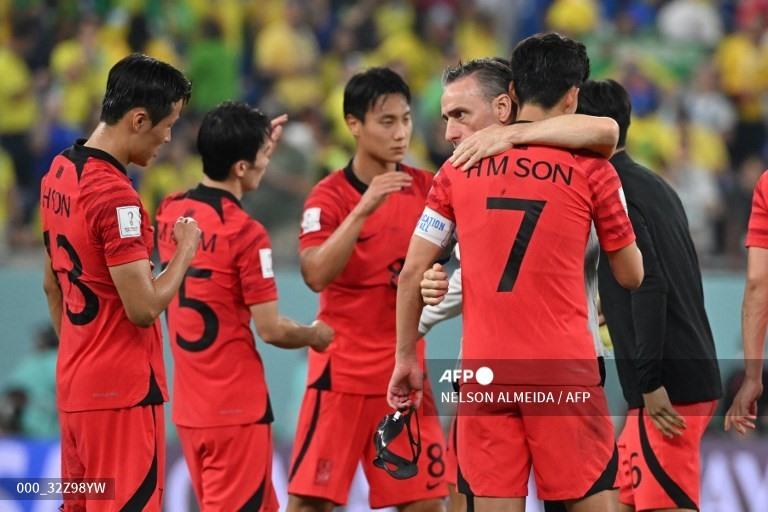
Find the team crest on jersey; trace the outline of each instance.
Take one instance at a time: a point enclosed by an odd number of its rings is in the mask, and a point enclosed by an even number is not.
[[[320,231],[321,227],[320,219],[321,213],[321,208],[317,207],[313,207],[305,210],[303,214],[303,217],[301,226],[302,230],[302,234]]]
[[[137,237],[141,235],[141,216],[139,206],[124,206],[122,207],[117,207],[116,210],[120,236],[122,238]]]

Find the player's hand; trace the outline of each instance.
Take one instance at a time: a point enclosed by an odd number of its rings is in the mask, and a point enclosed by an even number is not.
[[[173,238],[179,247],[183,247],[191,250],[196,251],[200,241],[201,235],[201,231],[195,219],[188,217],[179,217],[174,225],[173,234]]]
[[[319,352],[324,352],[331,342],[335,333],[333,329],[326,323],[320,320],[315,320],[311,325],[315,331],[315,336],[310,347]]]
[[[513,136],[518,125],[492,125],[476,132],[461,142],[455,149],[449,160],[454,167],[466,170],[470,168],[474,165],[482,158],[488,157],[509,149],[513,147],[514,143]]]
[[[389,194],[399,191],[411,185],[412,181],[412,177],[406,172],[391,171],[374,177],[356,207],[363,216],[367,216],[375,211]]]
[[[267,158],[271,157],[272,154],[276,148],[280,139],[281,138],[285,123],[288,121],[288,114],[283,114],[276,117],[271,120],[270,146],[266,153]]]
[[[646,413],[650,418],[653,423],[664,436],[671,438],[681,435],[686,426],[684,418],[673,408],[665,388],[662,386],[649,393],[644,393],[643,397]]]
[[[444,298],[448,290],[449,285],[448,274],[444,272],[441,264],[435,263],[432,268],[424,272],[422,281],[420,283],[421,293],[424,303],[428,305],[435,305],[440,303]]]
[[[763,393],[763,386],[760,379],[746,378],[737,392],[731,405],[726,414],[724,422],[724,427],[725,431],[729,431],[732,426],[736,431],[743,435],[747,433],[747,430],[754,430],[756,427],[755,423],[757,418],[757,401]]]
[[[412,407],[418,408],[422,400],[423,388],[423,373],[416,357],[405,359],[396,359],[395,367],[388,388],[387,395],[387,399],[390,406],[398,410],[403,410]]]

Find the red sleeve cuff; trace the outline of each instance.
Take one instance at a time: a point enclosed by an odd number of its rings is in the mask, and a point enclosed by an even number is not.
[[[149,255],[146,249],[137,249],[129,252],[121,252],[112,256],[108,256],[105,258],[108,267],[116,266],[140,260],[149,259]]]

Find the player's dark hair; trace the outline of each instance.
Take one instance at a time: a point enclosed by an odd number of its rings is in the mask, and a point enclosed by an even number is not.
[[[364,122],[366,113],[372,108],[380,97],[390,94],[402,94],[410,105],[411,98],[410,89],[401,76],[389,68],[375,67],[353,76],[347,83],[344,91],[343,110],[345,116],[351,115]]]
[[[442,78],[442,84],[447,85],[465,77],[475,76],[487,100],[491,100],[501,94],[505,94],[509,92],[509,85],[512,80],[512,69],[508,61],[497,57],[492,58],[485,58],[475,59],[468,62],[449,67],[444,72]]]
[[[203,172],[210,178],[217,181],[223,181],[227,179],[232,165],[241,160],[253,162],[258,152],[266,142],[271,132],[271,124],[269,119],[259,110],[244,103],[236,102],[224,102],[204,115],[197,137],[197,147],[203,161]]]
[[[578,87],[589,78],[590,66],[585,46],[581,43],[555,33],[533,35],[518,43],[513,52],[511,62],[515,91],[520,105],[529,103],[538,105],[546,109],[553,108],[572,87]]]
[[[166,63],[142,54],[134,53],[122,59],[111,68],[108,76],[106,93],[103,100],[100,120],[110,125],[116,124],[129,110],[139,107],[146,109],[152,124],[156,124],[170,114],[174,104],[180,100],[185,104],[189,101],[191,94],[191,83],[179,70]]]
[[[609,117],[615,120],[619,127],[619,134],[618,147],[625,146],[631,115],[631,101],[628,93],[621,84],[611,79],[595,81],[587,81],[580,87],[577,112],[581,114]]]

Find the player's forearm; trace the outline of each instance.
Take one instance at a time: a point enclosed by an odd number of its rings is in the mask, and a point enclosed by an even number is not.
[[[197,247],[189,245],[182,246],[180,245],[164,270],[152,282],[152,292],[151,297],[148,297],[146,302],[149,307],[144,311],[145,320],[150,324],[155,321],[167,307],[180,288],[186,273],[194,257]]]
[[[397,336],[396,359],[401,360],[408,360],[416,358],[416,346],[420,337],[418,326],[423,304],[421,297],[419,283],[425,269],[414,268],[406,263],[399,277],[397,294],[396,313],[396,328]]]
[[[742,311],[742,325],[745,371],[747,378],[762,380],[763,359],[766,329],[768,325],[768,281],[761,279],[748,279],[745,290]]]
[[[303,250],[301,256],[301,271],[305,282],[314,292],[320,292],[332,282],[343,270],[352,254],[366,217],[353,210],[334,232],[321,245]]]
[[[289,318],[280,316],[274,326],[259,332],[260,337],[267,343],[285,349],[296,349],[314,345],[317,335],[317,330],[313,327],[300,324]]]
[[[61,291],[57,286],[55,290],[45,290],[48,308],[52,326],[57,336],[60,336],[61,317],[63,309],[63,297]]]
[[[528,123],[521,125],[511,125],[519,130],[519,135],[513,140],[518,144],[523,143],[548,145],[576,149],[587,149],[609,158],[615,150],[619,135],[618,124],[613,119],[606,117],[597,117],[578,114],[572,114],[553,117],[533,123]]]
[[[63,295],[60,286],[52,269],[50,260],[46,255],[43,280],[43,288],[48,306],[52,326],[58,337],[60,334],[61,317],[63,309]]]

